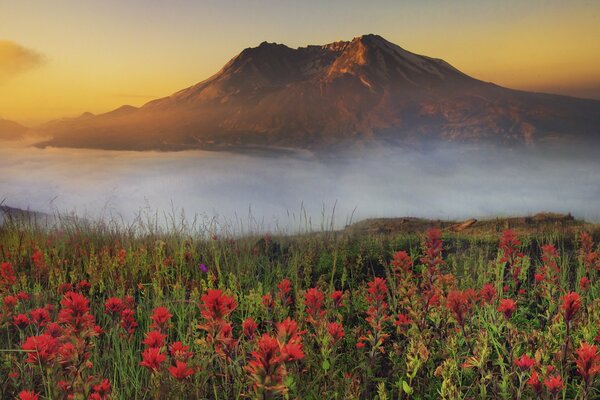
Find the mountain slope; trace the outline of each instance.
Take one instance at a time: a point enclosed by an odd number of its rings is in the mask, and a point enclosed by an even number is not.
[[[24,133],[27,131],[27,128],[15,122],[3,119],[0,119],[0,140],[16,140],[22,138]]]
[[[165,98],[154,100],[139,108],[125,106],[106,114],[50,123],[41,128],[41,132],[54,138],[42,145],[144,150],[151,149],[173,150],[195,148],[220,149],[259,146],[321,150],[380,142],[402,143],[436,139],[470,141],[491,141],[495,143],[539,143],[551,141],[588,141],[597,139],[600,122],[600,102],[560,96],[530,93],[507,89],[469,77],[442,60],[414,54],[375,35],[365,35],[349,41],[292,49],[284,45],[267,43],[243,51],[209,79]]]

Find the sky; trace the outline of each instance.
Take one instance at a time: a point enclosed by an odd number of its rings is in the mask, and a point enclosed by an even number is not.
[[[76,116],[87,111],[98,113],[109,111],[124,104],[139,106],[152,99],[164,96],[208,78],[242,50],[265,41],[281,43],[294,47],[345,40],[368,33],[376,33],[410,51],[444,59],[462,71],[474,77],[512,88],[557,93],[600,100],[600,0],[559,1],[555,0],[500,1],[470,0],[441,2],[428,0],[384,1],[361,1],[211,0],[105,0],[101,1],[43,0],[0,0],[0,118],[15,120],[30,126],[58,118]]]

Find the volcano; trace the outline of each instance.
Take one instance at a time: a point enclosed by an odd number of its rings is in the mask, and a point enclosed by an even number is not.
[[[37,132],[51,138],[38,145],[43,146],[129,150],[173,150],[202,149],[215,150],[265,148],[303,149],[316,152],[374,144],[397,145],[435,140],[518,145],[571,142],[596,143],[600,141],[600,101],[508,89],[472,78],[442,60],[412,53],[376,35],[369,34],[345,41],[293,49],[284,45],[264,42],[256,47],[245,49],[209,79],[166,97],[151,101],[140,108],[125,106],[101,115],[85,114],[78,118],[51,122],[39,128]]]

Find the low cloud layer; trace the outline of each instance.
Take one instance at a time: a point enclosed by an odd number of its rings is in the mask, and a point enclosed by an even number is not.
[[[0,82],[13,76],[42,65],[46,61],[42,55],[35,51],[22,46],[15,42],[4,40],[0,40]]]
[[[153,153],[55,149],[38,149],[4,146],[0,150],[0,200],[5,199],[5,205],[43,211],[72,211],[87,217],[120,217],[129,222],[142,209],[158,210],[159,214],[184,211],[189,218],[195,214],[209,218],[216,216],[242,229],[254,224],[269,229],[297,230],[305,227],[304,212],[310,219],[314,229],[331,216],[335,204],[335,226],[343,226],[351,217],[356,220],[369,217],[410,216],[450,219],[536,213],[542,211],[571,212],[576,216],[596,221],[600,220],[600,162],[578,150],[553,154],[549,151],[521,150],[498,150],[473,147],[438,145],[423,149],[387,149],[323,160],[312,157],[278,157],[270,158],[211,152]]]

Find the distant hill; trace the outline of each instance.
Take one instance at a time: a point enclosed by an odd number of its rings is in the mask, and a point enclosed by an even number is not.
[[[24,133],[29,129],[15,122],[3,119],[0,119],[0,140],[17,140],[22,138]]]
[[[257,47],[245,49],[209,79],[164,98],[152,101],[139,108],[128,106],[100,115],[85,114],[79,118],[52,122],[40,127],[40,132],[53,138],[39,145],[109,149],[145,150],[228,149],[259,147],[276,147],[319,151],[381,143],[385,145],[425,142],[432,139],[514,145],[546,143],[600,143],[600,101],[512,90],[472,78],[442,60],[412,53],[372,33],[346,41],[291,49],[285,45],[264,42]]]

